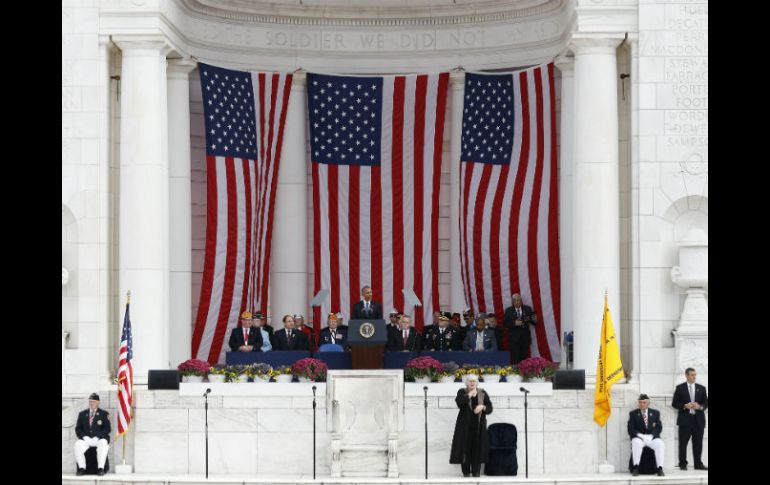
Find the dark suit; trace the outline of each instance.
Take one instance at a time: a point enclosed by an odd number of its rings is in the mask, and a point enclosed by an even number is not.
[[[496,341],[496,337],[492,329],[483,329],[483,341],[484,351],[495,351],[498,349]],[[478,332],[475,328],[468,331],[464,342],[463,343],[463,350],[468,351],[476,351],[476,343]]]
[[[630,412],[627,426],[628,434],[631,439],[636,438],[638,433],[645,434],[651,434],[655,440],[655,438],[659,438],[662,431],[662,423],[660,417],[660,412],[652,408],[648,408],[648,422],[645,427],[641,409],[637,409]]]
[[[363,301],[360,301],[353,305],[351,316],[351,319],[383,319],[383,310],[381,304],[371,299],[369,307],[369,311],[365,309]]]
[[[241,346],[246,345],[253,346],[253,352],[261,351],[261,349],[263,342],[261,331],[253,327],[249,329],[248,343],[245,343],[242,327],[237,327],[232,329],[229,341],[229,345],[232,352],[236,352]]]
[[[422,347],[422,338],[414,327],[410,327],[407,341],[404,344],[403,334],[403,330],[394,331],[389,334],[385,350],[390,351],[400,351],[404,350],[413,351],[419,351]]]
[[[677,422],[679,433],[679,466],[687,466],[686,454],[687,446],[691,436],[693,443],[693,454],[695,466],[701,466],[702,443],[706,421],[704,410],[708,407],[708,401],[707,392],[705,386],[695,383],[695,397],[694,401],[704,408],[702,409],[696,409],[694,415],[683,406],[692,401],[689,393],[687,381],[676,386],[672,402],[672,406],[678,410]]]
[[[332,344],[334,343],[340,345],[344,348],[347,344],[347,327],[342,326],[335,329],[335,338],[333,341],[331,330],[327,327],[321,330],[319,337],[318,345],[319,347],[324,344]]]
[[[518,318],[516,308],[512,306],[506,309],[504,313],[503,323],[509,332],[509,341],[512,363],[516,364],[527,357],[531,343],[530,325],[534,327],[537,324],[533,318],[534,313],[530,306],[521,305],[523,326],[516,326],[515,323]]]
[[[97,408],[92,424],[89,425],[89,419],[90,409],[83,410],[78,415],[75,431],[78,439],[86,437],[95,437],[99,439],[105,439],[109,444],[110,440],[111,426],[109,419],[109,413],[101,408]]]
[[[282,329],[274,332],[274,336],[273,349],[277,351],[284,350],[308,350],[308,339],[305,333],[296,330],[292,330],[292,337],[290,342],[288,338],[286,329]]]

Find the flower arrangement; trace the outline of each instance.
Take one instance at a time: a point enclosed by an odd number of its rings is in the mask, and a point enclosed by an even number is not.
[[[443,372],[442,370],[440,377],[442,378],[445,377],[455,377],[457,372],[459,369],[459,365],[453,361],[442,363]]]
[[[444,369],[441,363],[433,357],[423,356],[425,357],[419,357],[409,360],[406,364],[404,371],[405,378],[412,380],[416,378],[428,377],[432,380],[436,379],[443,373]]]
[[[181,375],[186,376],[204,376],[208,375],[211,367],[209,363],[206,361],[195,359],[189,359],[180,364],[177,369]]]
[[[246,372],[249,377],[255,378],[257,377],[270,376],[270,372],[272,371],[272,367],[268,364],[264,363],[256,363],[249,366]]]
[[[241,379],[241,376],[249,377],[249,365],[237,364],[239,365],[232,365],[227,367],[227,382],[245,382],[246,380]]]
[[[275,377],[281,375],[289,375],[293,374],[292,369],[290,366],[282,366],[280,367],[274,368],[269,371],[270,378],[271,377]]]
[[[521,361],[518,365],[518,372],[524,379],[543,378],[547,380],[552,378],[555,372],[558,367],[557,363],[549,361],[541,357],[532,357]]]
[[[226,376],[228,372],[228,368],[229,367],[224,364],[214,364],[216,365],[210,367],[209,371],[209,375],[224,375]]]
[[[505,366],[499,367],[499,365],[496,369],[497,374],[501,376],[501,377],[505,377],[515,372],[515,371],[512,366]]]
[[[312,358],[304,358],[292,364],[292,373],[298,377],[303,377],[315,382],[325,382],[328,368],[327,364],[318,359]]]
[[[480,375],[482,369],[479,365],[471,364],[465,364],[454,374],[458,378],[463,378],[464,375],[473,374]]]

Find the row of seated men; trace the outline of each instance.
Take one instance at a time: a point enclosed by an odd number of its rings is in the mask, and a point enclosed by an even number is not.
[[[422,350],[445,351],[494,351],[502,348],[502,331],[498,332],[493,321],[494,315],[479,314],[474,321],[475,325],[467,327],[460,326],[459,319],[452,319],[450,312],[435,312],[434,317],[434,324],[426,326],[422,334],[413,327],[410,316],[393,311],[390,315],[390,321],[387,327],[388,335],[385,351],[417,351]],[[254,351],[311,350],[312,329],[304,324],[303,315],[287,315],[282,318],[284,328],[276,331],[268,324],[261,313],[246,312],[241,315],[241,326],[233,329],[229,339],[230,351],[250,352]],[[347,348],[347,326],[340,324],[342,319],[332,312],[327,318],[327,327],[321,330],[317,340],[313,343],[318,347],[324,344],[337,344]],[[466,321],[470,320],[466,315]]]

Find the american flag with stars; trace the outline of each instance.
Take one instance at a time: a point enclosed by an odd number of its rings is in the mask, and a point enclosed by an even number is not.
[[[560,360],[560,280],[558,230],[557,164],[554,65],[550,63],[507,74],[466,74],[465,84],[461,149],[461,248],[462,270],[466,299],[474,311],[494,313],[501,319],[504,309],[512,305],[512,294],[521,293],[524,304],[531,305],[538,316],[538,323],[532,331],[531,354],[555,361]]]
[[[239,315],[245,310],[267,312],[273,215],[285,122],[292,81],[292,74],[235,71],[199,63],[206,133],[207,209],[206,248],[200,297],[192,345],[192,357],[215,363],[224,359],[224,336],[239,323]]]
[[[361,299],[361,289],[365,284],[372,287],[375,300],[381,302],[386,310],[394,307],[414,316],[414,324],[419,330],[438,307],[438,232],[440,168],[448,81],[448,73],[425,75],[357,77],[308,74],[308,96],[313,188],[314,286],[316,292],[323,288],[330,290],[330,296],[314,314],[316,330],[320,328],[321,316],[337,311],[349,318],[353,305]],[[405,296],[401,289],[413,290],[421,302],[423,308],[405,308]]]
[[[118,429],[117,436],[123,436],[128,430],[132,418],[133,374],[132,360],[133,358],[133,348],[131,326],[129,314],[129,310],[130,302],[127,301],[120,343],[119,344],[119,360],[117,380],[118,390],[118,410],[117,414],[118,418]]]

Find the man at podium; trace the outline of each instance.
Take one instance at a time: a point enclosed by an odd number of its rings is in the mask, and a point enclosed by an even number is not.
[[[369,286],[364,286],[361,291],[362,295],[362,300],[354,305],[352,310],[351,319],[383,319],[383,314],[382,305],[378,302],[372,300],[373,292],[372,288]]]

